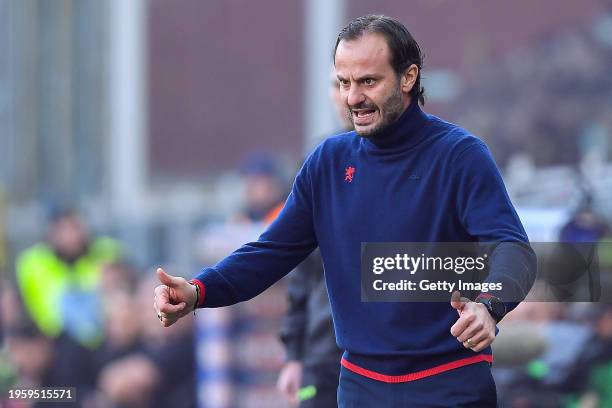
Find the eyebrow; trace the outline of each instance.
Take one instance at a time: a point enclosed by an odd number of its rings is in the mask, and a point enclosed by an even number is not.
[[[359,82],[369,78],[376,79],[380,79],[381,77],[382,76],[378,74],[368,73],[356,78],[355,77],[355,81]],[[343,75],[338,74],[337,75],[338,80],[340,80],[347,79],[342,76]]]

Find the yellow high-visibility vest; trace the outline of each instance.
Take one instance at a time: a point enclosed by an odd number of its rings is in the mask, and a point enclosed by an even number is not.
[[[17,260],[17,280],[25,308],[34,322],[44,335],[51,337],[57,337],[63,331],[63,320],[61,304],[63,297],[72,290],[94,293],[99,283],[101,270],[104,264],[118,260],[120,253],[120,246],[115,240],[108,238],[97,238],[90,246],[87,252],[70,265],[56,255],[52,248],[45,244],[38,244],[24,251]],[[95,335],[87,334],[88,338],[76,339],[84,345],[94,348],[102,339],[102,327]]]

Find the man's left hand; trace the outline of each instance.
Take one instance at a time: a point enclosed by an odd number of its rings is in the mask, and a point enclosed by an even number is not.
[[[495,340],[495,330],[496,326],[495,321],[487,309],[485,305],[461,297],[459,292],[455,291],[452,295],[451,302],[451,306],[458,311],[459,317],[456,323],[452,326],[450,331],[453,336],[467,348],[471,348],[474,352],[478,352],[489,346]]]

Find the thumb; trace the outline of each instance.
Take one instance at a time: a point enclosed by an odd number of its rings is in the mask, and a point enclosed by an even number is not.
[[[160,282],[165,285],[172,288],[176,288],[178,285],[177,278],[167,274],[161,267],[157,269],[157,275]]]
[[[452,293],[450,305],[460,313],[464,307],[466,303],[470,300],[466,298],[462,298],[459,291],[455,291]]]

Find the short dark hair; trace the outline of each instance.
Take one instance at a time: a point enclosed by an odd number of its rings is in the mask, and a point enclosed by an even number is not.
[[[423,57],[419,45],[404,25],[397,20],[383,15],[366,15],[355,19],[348,23],[339,33],[334,48],[334,63],[338,45],[343,40],[349,41],[357,39],[367,33],[380,33],[384,36],[391,52],[391,65],[398,77],[405,72],[407,68],[414,64],[419,68],[419,73],[410,94],[413,99],[418,99],[422,106],[425,103],[424,96],[425,89],[420,85],[421,79],[421,72],[423,64]]]

